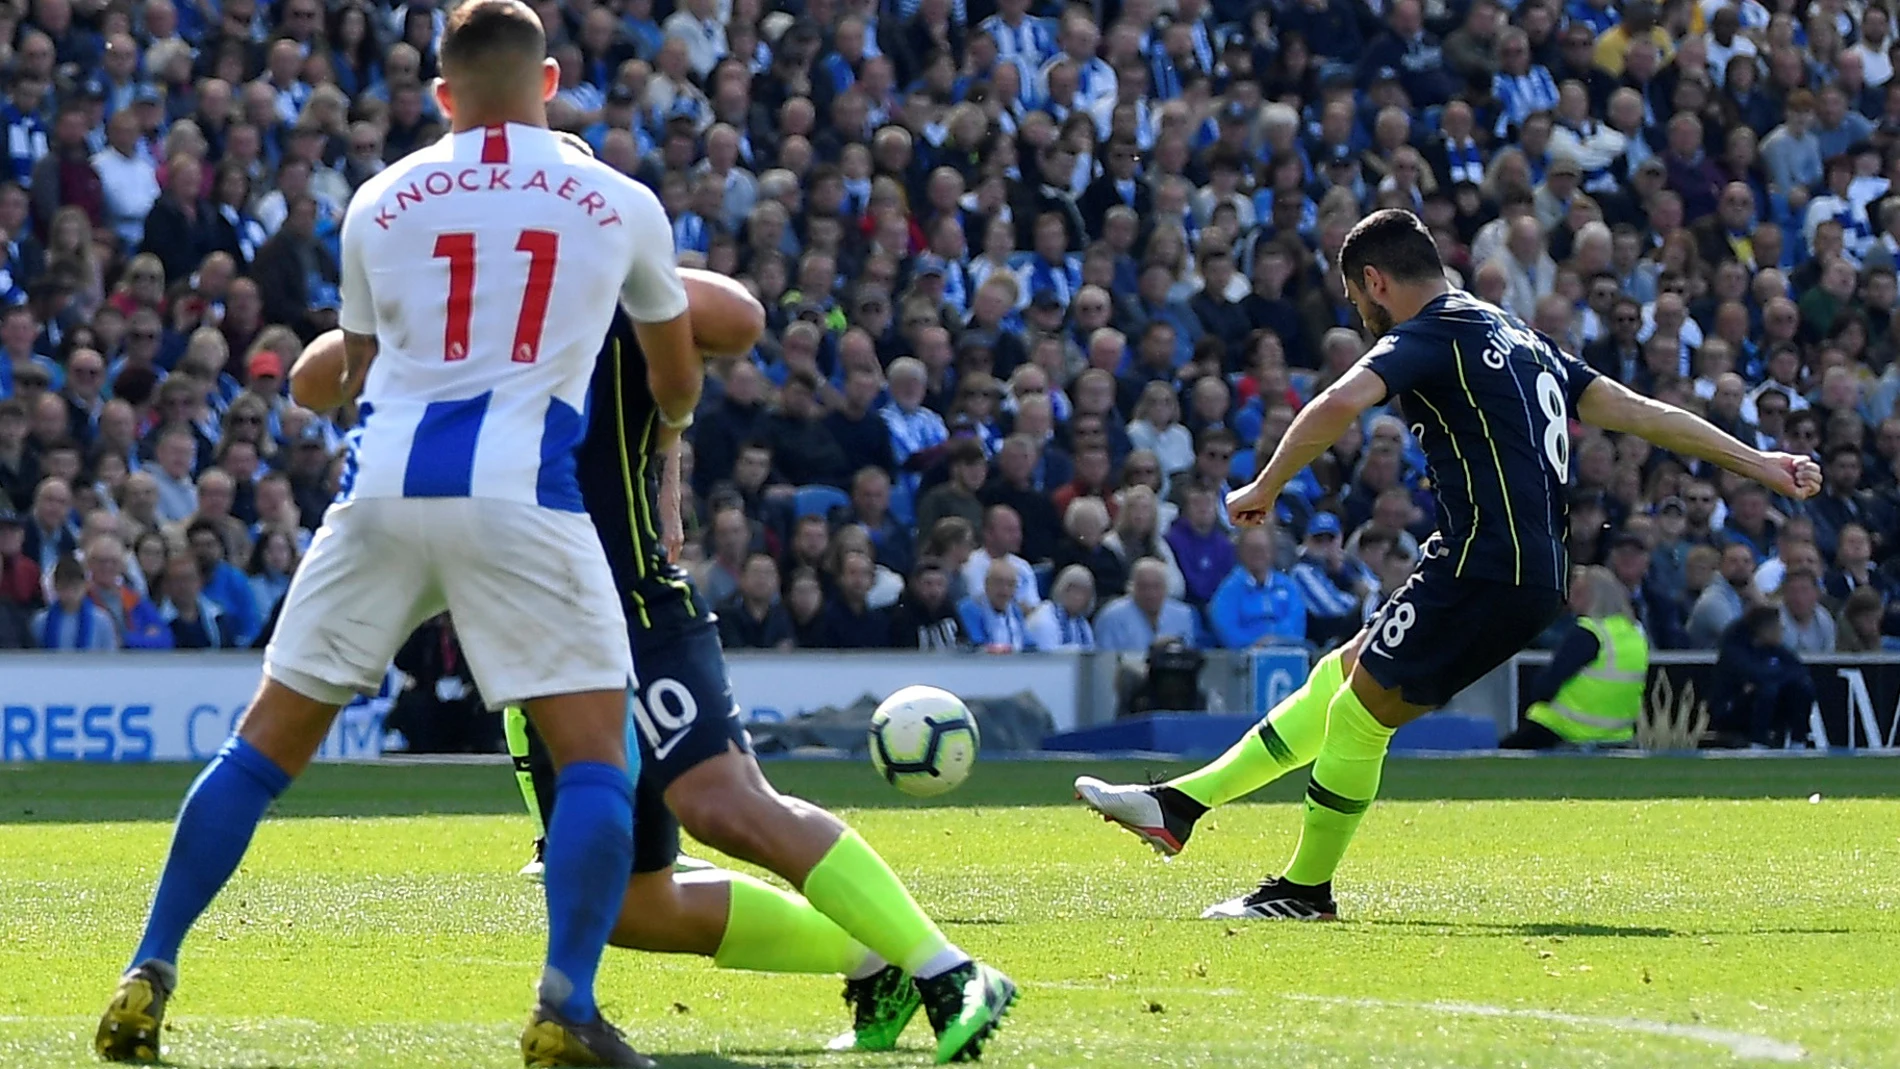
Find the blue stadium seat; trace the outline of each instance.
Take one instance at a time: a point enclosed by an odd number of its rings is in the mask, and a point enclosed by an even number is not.
[[[795,493],[794,504],[795,515],[799,518],[811,515],[828,516],[835,509],[847,509],[850,505],[850,498],[842,489],[822,484],[810,484],[798,488]]]

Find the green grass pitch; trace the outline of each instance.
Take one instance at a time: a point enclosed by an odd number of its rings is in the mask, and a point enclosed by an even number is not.
[[[1396,760],[1337,886],[1346,920],[1332,925],[1200,922],[1199,910],[1244,888],[1285,861],[1298,828],[1297,781],[1210,816],[1183,857],[1167,864],[1069,802],[1068,780],[1079,771],[1134,778],[1162,766],[990,761],[966,788],[932,805],[905,803],[861,764],[779,762],[768,771],[784,788],[839,808],[880,849],[957,942],[1013,973],[1025,995],[985,1061],[1003,1067],[1696,1067],[1733,1065],[1900,1066],[1900,763],[1880,760]],[[538,891],[514,877],[531,832],[504,767],[317,767],[262,828],[246,865],[187,943],[167,1043],[172,1062],[197,1068],[518,1066],[513,1046],[538,967],[544,920]],[[136,936],[189,767],[0,766],[0,1067],[89,1065],[92,1025]],[[833,1057],[821,1045],[845,1023],[835,979],[723,973],[701,960],[609,952],[602,998],[639,1045],[672,1066],[895,1066],[927,1063],[927,1030],[920,1018],[897,1054]]]

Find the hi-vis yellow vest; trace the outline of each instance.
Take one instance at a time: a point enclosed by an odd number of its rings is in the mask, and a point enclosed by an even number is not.
[[[1579,618],[1578,623],[1598,638],[1601,648],[1595,660],[1564,684],[1550,702],[1533,704],[1526,715],[1570,743],[1621,743],[1634,738],[1634,725],[1641,713],[1649,659],[1648,642],[1642,628],[1627,616],[1617,615],[1601,619]]]

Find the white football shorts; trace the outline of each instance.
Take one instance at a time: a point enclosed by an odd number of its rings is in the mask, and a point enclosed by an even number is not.
[[[398,649],[421,623],[447,610],[484,702],[491,708],[562,694],[627,688],[633,680],[632,659],[620,599],[595,530],[587,515],[497,499],[375,497],[333,504],[288,589],[282,614],[265,656],[268,677],[310,698],[344,704],[356,693],[375,693]]]

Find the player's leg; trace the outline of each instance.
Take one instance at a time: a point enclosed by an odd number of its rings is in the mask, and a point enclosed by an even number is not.
[[[266,810],[317,753],[339,708],[357,692],[374,691],[398,645],[417,619],[424,581],[411,556],[381,533],[381,503],[356,503],[334,507],[288,593],[282,621],[266,654],[266,677],[234,734],[195,780],[184,801],[139,945],[95,1036],[95,1049],[109,1061],[156,1061],[164,1010],[177,979],[176,963],[182,940],[236,870]]]
[[[1284,873],[1246,896],[1212,907],[1205,916],[1301,919],[1327,919],[1338,914],[1331,887],[1333,875],[1378,792],[1390,741],[1397,728],[1440,706],[1521,648],[1523,636],[1538,634],[1561,607],[1561,594],[1478,580],[1457,580],[1444,573],[1419,573],[1383,607],[1370,626],[1351,675],[1329,704],[1326,736],[1313,766],[1304,803],[1301,838]],[[1469,627],[1471,620],[1486,620],[1485,628]]]
[[[1252,792],[1287,773],[1312,763],[1324,740],[1329,703],[1353,665],[1359,637],[1319,659],[1303,685],[1283,700],[1226,752],[1202,768],[1158,785],[1110,784],[1094,777],[1079,777],[1074,784],[1077,797],[1110,821],[1119,824],[1168,857],[1183,850],[1195,824],[1207,811]]]
[[[893,1041],[915,1007],[891,1002],[886,994],[906,975],[913,976],[939,1035],[939,1057],[975,1053],[1014,997],[1014,985],[996,971],[971,961],[926,915],[882,858],[854,831],[820,807],[776,792],[760,770],[735,711],[716,634],[710,627],[695,627],[674,637],[643,636],[636,655],[642,665],[664,666],[664,678],[648,681],[636,712],[642,747],[651,759],[647,774],[664,787],[666,802],[686,831],[705,844],[776,873],[802,892],[804,900],[894,969],[871,972],[847,987],[861,1026],[856,1042],[875,1047]],[[743,954],[749,932],[771,939],[771,925],[750,923],[745,913],[756,908],[768,915],[786,907],[742,890],[731,898],[734,922],[722,947],[728,956]]]
[[[433,503],[453,515],[438,518],[449,530],[436,550],[435,569],[478,688],[494,708],[523,703],[548,749],[556,771],[555,804],[548,816],[544,885],[549,914],[549,935],[537,1009],[522,1037],[523,1059],[533,1065],[647,1064],[598,1013],[593,980],[620,907],[632,863],[633,794],[626,740],[627,693],[633,666],[617,594],[596,534],[584,515],[490,500],[458,499]]]
[[[975,961],[950,941],[914,900],[903,883],[865,840],[827,811],[772,789],[752,755],[737,748],[698,764],[667,788],[667,801],[687,831],[715,848],[773,871],[799,887],[811,905],[892,966],[846,985],[857,1014],[856,1028],[834,1044],[845,1049],[878,1049],[901,1033],[902,1023],[887,1020],[894,1012],[906,1020],[913,1007],[886,1003],[903,975],[912,976],[938,1039],[938,1061],[975,1055],[1015,998],[1015,985],[998,971]]]
[[[546,818],[552,807],[554,773],[551,764],[545,757],[545,748],[534,734],[525,709],[510,705],[503,710],[504,736],[512,761],[517,785],[536,830],[531,860],[523,866],[518,875],[537,882],[543,879],[546,838]],[[549,801],[545,809],[542,803],[543,796]]]

